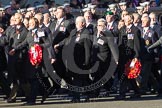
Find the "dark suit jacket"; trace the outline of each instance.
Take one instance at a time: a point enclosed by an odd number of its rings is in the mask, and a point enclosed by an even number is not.
[[[7,65],[7,61],[5,53],[5,46],[4,45],[0,45],[0,72],[4,71],[6,69]],[[0,38],[1,41],[1,38],[5,37],[5,35],[2,35]]]
[[[92,36],[91,36],[89,31],[85,28],[84,28],[78,32],[77,33],[77,29],[72,30],[69,37],[65,39],[61,42],[59,44],[60,48],[62,46],[69,46],[68,48],[70,49],[66,51],[70,51],[72,45],[75,44],[74,51],[74,59],[76,63],[77,64],[82,67],[84,65],[82,64],[89,65],[91,52],[92,44]],[[77,40],[78,35],[80,38]]]
[[[52,22],[51,26],[50,27],[50,28],[52,31],[51,30],[52,34],[52,45],[58,44],[60,42],[64,39],[68,37],[71,31],[74,27],[71,26],[73,22],[70,21],[72,20],[67,20],[64,18],[62,22],[60,24],[56,30],[55,29],[57,21]],[[64,32],[62,29],[60,28],[64,28]]]
[[[43,48],[48,48],[50,46],[50,42],[47,35],[45,34],[44,36],[40,37],[39,38],[39,42],[34,41],[34,36],[32,35],[35,35],[38,39],[38,32],[41,32],[41,29],[40,31],[38,27],[35,33],[32,33],[32,31],[29,31],[26,38],[23,42],[13,48],[16,50],[19,50],[25,47],[27,47],[29,50],[34,44],[38,44]]]
[[[86,28],[88,29],[91,34],[92,35],[93,35],[96,29],[96,24],[94,23],[90,23]]]
[[[8,46],[8,51],[7,52],[14,48],[24,41],[27,35],[28,31],[25,27],[24,25],[20,25],[22,26],[18,29],[20,30],[16,30],[16,27],[12,28],[10,34],[9,32],[10,35],[4,37],[0,40],[0,44],[7,44]],[[19,60],[20,59],[25,58],[27,54],[25,53],[27,53],[27,49],[25,47],[24,49],[18,50],[15,55],[16,58],[17,56]]]
[[[111,31],[114,37],[114,43],[116,43],[117,45],[118,41],[118,33],[119,35],[118,26],[118,22],[116,21],[114,21],[111,26],[109,30]]]
[[[118,52],[124,56],[128,56],[126,57],[130,56],[130,59],[135,58],[139,58],[141,49],[141,33],[139,29],[133,25],[132,26],[129,31],[129,32],[126,31],[126,27],[121,28],[119,34],[119,49],[120,51]]]
[[[154,30],[152,31],[155,31],[158,35],[159,39],[162,35],[162,26],[161,26],[157,24],[155,24],[152,29]]]
[[[110,31],[106,31],[102,32],[99,36],[100,37],[97,37],[97,33],[94,34],[94,39],[93,44],[94,42],[94,47],[97,47],[93,50],[97,50],[97,54],[98,58],[102,60],[102,61],[106,61],[107,59],[111,59],[108,57],[110,57],[112,53],[112,55],[114,58],[116,62],[118,62],[119,54],[118,48],[116,44],[114,44],[114,38],[111,32]]]
[[[145,34],[143,34],[142,39],[142,45],[141,49],[142,47],[141,52],[141,59],[147,61],[153,61],[155,57],[156,55],[157,57],[158,49],[153,50],[155,51],[148,52],[147,49],[150,45],[154,44],[158,39],[158,37],[157,33],[150,28],[149,27],[148,32],[147,30]]]

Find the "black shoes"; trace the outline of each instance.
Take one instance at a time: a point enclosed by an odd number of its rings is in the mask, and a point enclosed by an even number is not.
[[[80,99],[73,99],[72,98],[71,103],[76,103],[80,102]]]
[[[36,105],[36,103],[34,102],[29,102],[22,104],[25,106]]]
[[[114,98],[117,100],[124,100],[125,99],[125,95],[119,95]]]
[[[45,103],[44,102],[48,96],[48,94],[46,92],[42,97],[41,103]]]
[[[7,99],[7,103],[16,103],[16,98],[12,99]]]
[[[131,99],[136,98],[140,98],[141,96],[141,94],[132,94],[134,95],[130,96]]]

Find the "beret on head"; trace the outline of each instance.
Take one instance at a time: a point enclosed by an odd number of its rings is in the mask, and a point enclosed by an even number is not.
[[[107,15],[114,15],[114,13],[110,11],[106,11],[105,13],[105,17]]]

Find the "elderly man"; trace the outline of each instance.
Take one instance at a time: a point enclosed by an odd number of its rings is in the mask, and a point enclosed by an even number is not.
[[[66,50],[69,52],[71,52],[71,49],[74,49],[74,57],[75,63],[79,68],[84,70],[88,67],[90,62],[90,58],[92,43],[90,32],[86,29],[86,22],[84,18],[85,17],[79,16],[76,19],[76,27],[75,29],[71,31],[69,38],[66,39],[60,43],[54,46],[55,48],[55,49],[59,47],[65,46],[69,46],[70,47],[64,47],[69,49]],[[73,70],[73,71],[69,69],[68,75],[69,74],[73,75],[71,80],[72,85],[78,86],[80,87],[88,85],[90,82],[89,75],[87,74],[81,74],[74,72],[74,73],[72,72],[77,70]],[[80,93],[76,93],[79,91],[75,91],[77,92],[73,93],[73,97],[72,102],[79,102],[80,100]],[[71,61],[72,60],[68,61],[67,59],[67,64],[69,65]],[[87,100],[90,98],[88,97],[85,99]],[[67,54],[63,54],[66,56],[67,56]],[[72,46],[75,45],[74,47]],[[68,66],[67,67],[68,69]]]
[[[158,19],[155,13],[153,12],[152,12],[149,14],[150,20],[151,18],[150,27],[154,30],[154,32],[155,30],[158,35],[158,37],[161,37],[162,31],[162,26],[159,24]]]
[[[15,13],[14,18],[15,19],[14,23],[15,25],[10,34],[9,37],[5,37],[1,39],[0,43],[3,43],[8,44],[9,53],[8,60],[8,69],[9,73],[12,73],[12,77],[13,87],[11,91],[10,95],[7,101],[8,102],[15,102],[16,100],[16,96],[18,89],[19,82],[22,85],[26,94],[26,97],[28,97],[29,93],[29,88],[27,84],[27,73],[26,75],[25,70],[23,70],[25,65],[24,64],[26,59],[27,53],[27,49],[25,48],[16,52],[15,52],[13,48],[18,45],[25,40],[25,39],[27,35],[28,31],[22,23],[23,19],[22,15],[19,13]]]
[[[147,50],[148,47],[153,44],[158,40],[158,36],[156,32],[152,30],[152,28],[150,26],[151,19],[147,16],[145,16],[144,18],[143,16],[142,23],[142,28],[143,26],[142,32],[143,30],[142,37],[142,42],[141,59],[142,67],[141,74],[142,78],[141,83],[141,91],[143,94],[147,92],[148,85],[148,81],[152,83],[155,83],[153,84],[152,84],[154,88],[154,90],[157,90],[157,84],[153,77],[152,68],[153,68],[153,64],[156,58],[158,58],[157,54],[158,50],[157,49],[153,51],[150,51],[150,54]],[[154,70],[155,72],[155,69]]]

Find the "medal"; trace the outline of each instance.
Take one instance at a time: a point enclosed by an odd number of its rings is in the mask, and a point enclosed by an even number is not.
[[[75,41],[78,42],[80,40],[80,36],[78,36]]]
[[[18,34],[17,39],[20,39],[20,34]]]

